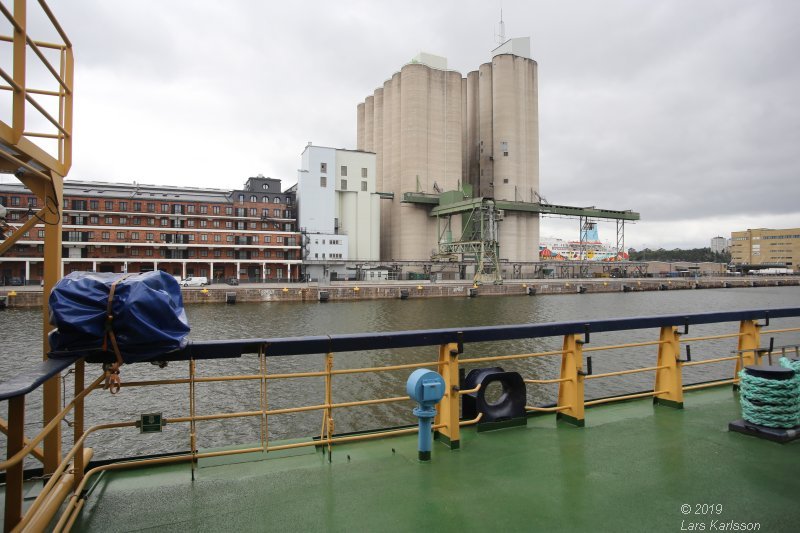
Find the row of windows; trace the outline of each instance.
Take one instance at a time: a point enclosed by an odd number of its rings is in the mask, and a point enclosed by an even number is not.
[[[163,242],[193,242],[197,237],[193,234],[174,234],[159,233],[159,240]],[[95,232],[66,231],[65,240],[72,242],[88,242],[94,239]],[[226,242],[242,245],[248,245],[259,244],[259,235],[242,237],[231,235],[225,235]],[[117,231],[115,239],[129,242],[142,240],[140,232],[133,232]],[[275,243],[283,244],[285,242],[289,245],[295,245],[295,238],[289,237],[284,241],[284,236],[275,236]],[[112,232],[104,231],[100,233],[102,240],[110,240]],[[222,242],[223,235],[213,233],[211,241],[216,242]],[[144,241],[154,241],[154,233],[146,232],[144,236]],[[267,235],[263,237],[263,244],[271,244],[273,236]],[[209,234],[200,234],[200,242],[209,242]],[[44,238],[45,230],[38,230],[38,238]],[[30,234],[26,231],[25,236]]]
[[[260,198],[260,203],[271,203],[279,204],[283,201],[280,197],[276,196],[274,197],[264,196]],[[259,197],[256,195],[249,195],[249,202],[254,203],[259,203]],[[238,194],[238,200],[241,204],[245,201],[246,195],[244,194]],[[291,202],[291,197],[285,197],[285,203],[290,204]]]
[[[187,228],[193,228],[197,227],[204,228],[210,227],[217,228],[223,227],[223,222],[219,220],[211,220],[209,225],[209,220],[198,220],[173,221],[169,219],[161,218],[158,225],[164,227]],[[130,218],[123,216],[117,217],[117,222],[114,221],[115,217],[107,216],[102,218],[105,225],[128,225],[139,226],[143,225],[156,226],[156,219],[152,217],[134,217]],[[100,225],[100,217],[96,215],[86,216],[74,215],[64,217],[64,224],[81,225]],[[258,222],[224,221],[224,228],[229,229],[245,230],[249,229],[254,230],[258,229]],[[292,231],[292,224],[288,223],[282,224],[278,222],[261,222],[261,230],[273,229],[287,231]],[[19,213],[11,213],[11,220],[19,219]],[[265,214],[264,218],[269,217]]]
[[[328,259],[340,259],[342,258],[342,254],[340,253],[332,253],[328,254]],[[319,255],[321,255],[319,253],[314,253],[315,259],[320,259]],[[322,253],[321,256],[321,259],[326,259],[326,253]]]
[[[327,173],[327,163],[322,162],[320,165],[320,172],[324,174]],[[362,166],[361,171],[361,178],[368,178],[368,169]],[[348,167],[344,165],[341,168],[341,175],[344,177],[348,176]]]
[[[320,176],[320,188],[327,188],[327,176]],[[340,185],[341,190],[348,190],[348,181],[342,178]],[[368,191],[368,182],[362,180],[361,185],[361,191]]]

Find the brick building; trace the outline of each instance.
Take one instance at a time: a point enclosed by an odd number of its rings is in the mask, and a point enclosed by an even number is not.
[[[203,276],[219,281],[235,278],[244,281],[298,280],[301,261],[300,235],[297,231],[294,193],[281,191],[281,180],[259,176],[249,178],[241,190],[225,190],[65,180],[62,213],[63,274],[74,271],[141,272],[159,269],[180,277]],[[9,252],[0,257],[0,283],[38,283],[42,278],[43,225],[39,224],[27,232]],[[0,183],[0,205],[7,207],[6,232],[28,220],[42,205],[20,182]]]
[[[735,264],[758,265],[767,265],[797,270],[800,263],[800,228],[774,229],[759,228],[732,232],[730,249],[732,260]]]

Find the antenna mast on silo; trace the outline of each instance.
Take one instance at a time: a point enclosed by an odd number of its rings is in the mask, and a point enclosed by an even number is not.
[[[503,20],[502,8],[501,6],[500,11],[499,33],[494,36],[497,40],[498,44],[502,44],[506,41],[505,34],[505,28]]]

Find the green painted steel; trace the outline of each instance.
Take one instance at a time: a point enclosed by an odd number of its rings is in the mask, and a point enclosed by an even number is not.
[[[257,461],[232,457],[224,464],[197,468],[194,483],[188,464],[107,473],[90,495],[74,531],[110,530],[209,531],[620,531],[676,532],[702,523],[706,532],[725,524],[758,524],[759,531],[789,531],[797,529],[796,480],[800,478],[799,443],[781,445],[727,431],[727,423],[739,417],[737,396],[728,387],[687,393],[684,410],[667,409],[643,400],[593,407],[587,411],[585,429],[556,423],[553,414],[530,418],[527,426],[480,434],[464,427],[459,451],[449,451],[442,443],[434,444],[431,463],[418,462],[415,435],[334,446],[331,464],[320,451]]]

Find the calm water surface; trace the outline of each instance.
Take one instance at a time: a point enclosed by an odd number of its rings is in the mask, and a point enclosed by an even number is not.
[[[335,303],[259,303],[234,305],[198,305],[186,307],[194,340],[278,337],[581,320],[617,317],[795,306],[800,305],[800,287],[778,287],[709,290],[569,295],[553,295],[363,301]],[[87,424],[137,419],[140,413],[161,412],[168,418],[188,414],[187,384],[124,390],[114,397],[106,392],[94,392],[87,401]],[[9,309],[0,312],[0,379],[5,379],[39,361],[41,322],[39,310]],[[178,424],[166,426],[162,434],[140,435],[131,429],[90,437],[96,459],[188,449],[188,426]],[[334,402],[403,395],[408,371],[334,376]],[[197,384],[199,414],[259,410],[259,383]],[[336,410],[336,433],[397,425],[413,421],[408,403]],[[198,423],[198,441],[201,448],[257,442],[262,428],[256,418]],[[324,385],[321,378],[270,381],[267,398],[271,409],[323,403]],[[438,350],[430,348],[335,354],[335,369],[436,360]],[[270,440],[307,436],[320,432],[321,412],[270,416],[268,429]],[[593,373],[654,365],[656,347],[593,353]],[[482,355],[523,353],[560,348],[561,338],[467,345],[462,359]],[[587,381],[586,398],[652,389],[652,373]],[[171,363],[165,370],[146,364],[123,367],[123,381],[188,377],[188,364]],[[222,360],[197,363],[199,375],[258,373],[258,359],[248,355],[240,360]],[[560,364],[559,358],[537,358],[501,364],[508,370],[515,370],[530,378],[555,378]],[[268,359],[269,373],[325,369],[322,354]],[[685,383],[732,377],[732,363],[687,368],[683,374]],[[658,339],[657,330],[628,333],[592,334],[592,346]],[[693,360],[730,355],[736,340],[725,339],[692,345]],[[528,389],[529,404],[555,402],[554,385],[533,386]],[[29,395],[26,434],[38,431],[41,396]],[[721,326],[693,326],[691,336],[734,332],[736,325]],[[775,335],[776,345],[800,343],[798,334]],[[800,319],[773,321],[778,326],[800,326]],[[94,365],[87,370],[87,380],[100,372]],[[65,376],[65,389],[71,391],[71,376]]]

